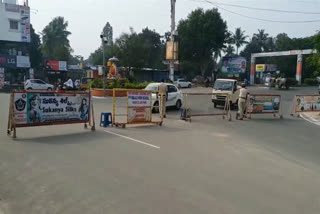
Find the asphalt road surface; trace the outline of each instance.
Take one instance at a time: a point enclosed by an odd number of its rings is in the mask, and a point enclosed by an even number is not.
[[[262,116],[254,116],[252,120],[230,122],[222,120],[221,116],[193,118],[192,123],[179,120],[179,114],[174,110],[170,110],[163,126],[116,128],[103,129],[99,127],[96,132],[86,130],[80,125],[57,126],[17,129],[18,139],[14,141],[6,135],[9,100],[9,94],[0,94],[0,214],[19,214],[23,213],[52,214],[58,213],[119,214],[162,214],[166,213],[197,214],[215,213],[220,214],[302,214],[318,214],[320,209],[320,126],[303,119],[291,117],[292,102],[294,94],[317,94],[317,88],[300,88],[287,91],[272,90],[261,88],[251,88],[250,92],[281,94],[283,102],[282,109],[284,116],[283,120],[266,115]],[[97,124],[100,112],[112,111],[112,99],[94,99]],[[212,109],[212,104],[208,98],[194,97],[189,100],[195,107],[207,111]],[[210,93],[210,89],[186,89]]]

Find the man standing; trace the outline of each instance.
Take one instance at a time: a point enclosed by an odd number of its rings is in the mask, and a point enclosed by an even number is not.
[[[164,116],[162,117],[166,118],[166,107],[167,91],[167,86],[164,82],[164,80],[162,80],[159,86],[159,96],[160,106],[159,104],[161,116]]]
[[[246,109],[246,106],[248,94],[249,94],[247,89],[246,88],[246,84],[243,83],[241,86],[243,87],[240,90],[239,98],[238,102],[239,112],[238,111],[239,119],[242,120],[243,120],[244,113]]]
[[[64,83],[66,86],[68,91],[69,90],[73,90],[73,88],[74,88],[72,79],[69,77],[68,76],[68,81]]]

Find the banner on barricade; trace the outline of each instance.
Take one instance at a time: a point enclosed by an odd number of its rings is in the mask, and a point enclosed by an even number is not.
[[[319,112],[320,110],[320,95],[296,95],[294,102],[294,110],[296,113],[307,112]]]
[[[92,106],[90,93],[86,92],[47,92],[33,91],[35,92],[27,91],[18,91],[11,94],[10,112],[8,124],[8,133],[16,128],[40,126],[82,123],[86,125],[88,122],[91,126],[91,110]],[[93,123],[92,130],[94,130],[94,121]]]
[[[127,123],[132,123],[151,122],[151,104],[152,94],[151,92],[135,91],[128,91],[128,112]]]
[[[159,91],[146,90],[130,89],[121,89],[113,88],[113,101],[112,122],[114,126],[124,128],[128,125],[157,125],[162,126],[163,122],[163,116],[161,115],[161,111],[156,111],[155,109],[161,107],[161,102],[158,98]],[[126,92],[127,95],[126,100],[120,98],[116,96],[118,92]]]
[[[254,95],[254,94],[249,96],[249,100],[248,113],[257,114],[261,113],[261,114],[266,113],[270,113],[272,114],[281,112],[280,111],[280,103],[281,99],[280,95]]]

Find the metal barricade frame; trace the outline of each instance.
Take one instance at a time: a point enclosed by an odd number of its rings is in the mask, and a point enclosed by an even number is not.
[[[184,99],[183,103],[184,102],[181,114],[180,119],[183,120],[191,122],[192,119],[190,118],[194,117],[213,116],[222,116],[223,120],[228,119],[228,121],[232,121],[231,109],[230,102],[230,94],[226,93],[183,93]],[[200,95],[205,95],[212,96],[217,95],[226,97],[225,101],[225,105],[222,113],[212,113],[194,114],[190,113],[190,109],[191,110],[188,103],[188,96],[202,96]]]
[[[313,110],[298,110],[297,112],[297,106],[299,101],[299,97],[310,97],[315,98],[313,97],[318,97],[317,100],[318,98],[317,104],[319,104],[320,106],[320,95],[295,95],[295,97],[293,101],[292,111],[291,116],[295,116],[300,117],[300,113],[315,112],[319,112],[320,114],[320,107],[318,110],[317,106],[315,110],[312,106],[311,109]]]
[[[249,94],[248,96],[246,108],[246,115],[248,119],[252,119],[252,115],[255,114],[263,115],[267,114],[271,114],[275,117],[277,116],[281,119],[283,119],[282,110],[281,111],[282,104],[281,106],[282,101],[281,99],[281,95],[275,94]],[[255,112],[253,110],[253,103],[251,103],[252,97],[278,97],[279,99],[279,105],[278,110],[271,111],[267,111]]]
[[[159,94],[159,91],[146,90],[132,89],[126,89],[114,88],[113,91],[113,101],[112,122],[115,127],[119,127],[126,128],[127,125],[157,125],[162,126],[163,122],[163,118],[164,118],[160,109],[162,105],[162,99],[159,100],[159,106],[160,120],[158,121],[153,121],[153,114],[152,116],[153,110],[153,105],[152,94],[156,93],[157,95],[156,94],[157,98]],[[130,107],[129,104],[129,92],[137,92],[137,93],[141,92],[146,93],[150,93],[150,106],[145,106],[140,108],[145,108],[150,110],[150,120],[146,121],[136,122],[130,122],[129,119],[129,114],[130,108],[136,108],[134,107]],[[126,113],[124,114],[117,114],[116,111],[117,106],[116,105],[116,97],[117,99],[116,92],[118,91],[127,92],[126,99]],[[126,122],[117,122],[117,116],[126,116]],[[161,97],[164,94],[160,94]]]

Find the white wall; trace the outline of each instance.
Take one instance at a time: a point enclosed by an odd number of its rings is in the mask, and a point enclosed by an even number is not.
[[[21,24],[21,16],[19,12],[16,12],[6,11],[5,7],[5,3],[4,3],[0,0],[0,40],[18,42],[22,42],[22,36],[21,27],[20,22]],[[9,21],[10,19],[19,21],[18,28],[18,30],[11,30],[10,27],[10,23]]]

